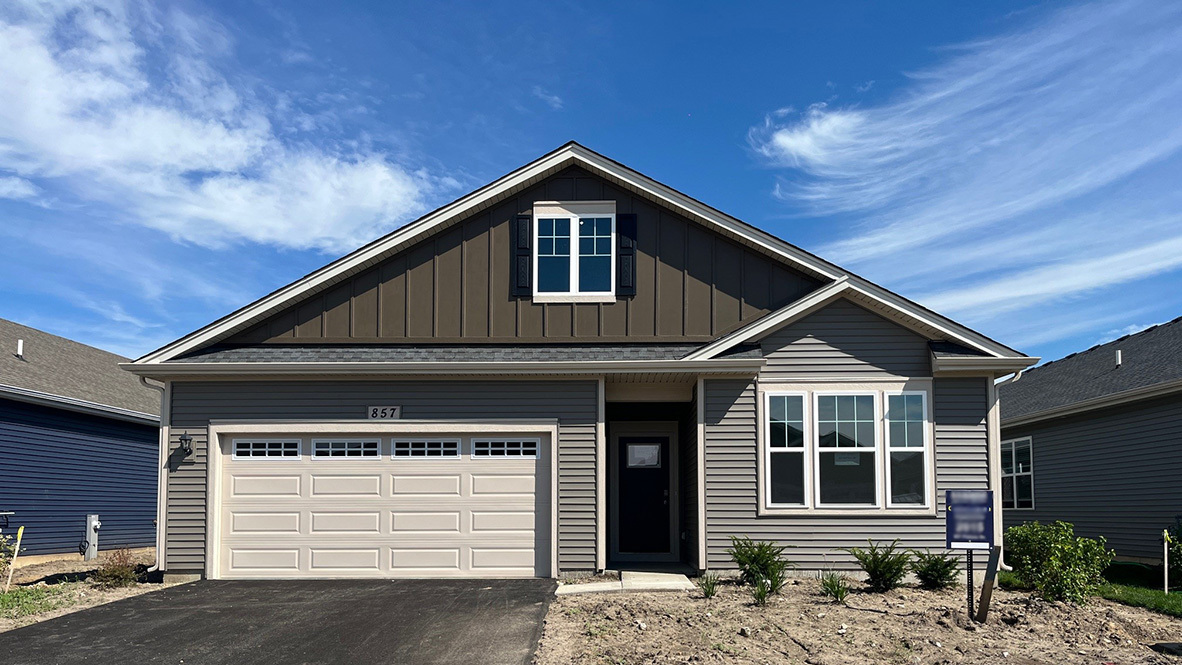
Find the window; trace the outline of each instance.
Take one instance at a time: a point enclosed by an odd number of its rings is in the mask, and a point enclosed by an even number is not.
[[[254,440],[234,439],[232,459],[269,458],[300,459],[300,440]]]
[[[875,394],[841,394],[837,395],[817,395],[817,496],[819,505],[877,505],[877,477],[876,468],[877,424]]]
[[[392,458],[459,458],[460,440],[450,439],[430,440],[424,439],[395,439],[392,443]]]
[[[925,393],[907,393],[886,395],[887,412],[886,416],[887,428],[889,493],[888,498],[889,505],[923,506],[926,502],[926,488],[927,422]]]
[[[537,440],[473,440],[473,457],[536,457],[539,443]]]
[[[379,440],[313,440],[313,458],[317,459],[324,458],[379,458]]]
[[[536,209],[535,295],[580,296],[611,296],[615,291],[615,223],[614,202],[579,202],[562,204],[540,204]]]
[[[768,425],[765,431],[767,442],[768,503],[774,505],[805,505],[805,410],[804,406],[805,398],[804,394],[769,394],[767,398]]]
[[[1001,442],[1002,490],[1002,507],[1012,509],[1034,509],[1032,441],[1030,438]]]

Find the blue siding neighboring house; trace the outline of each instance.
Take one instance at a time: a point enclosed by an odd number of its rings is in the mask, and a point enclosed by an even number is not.
[[[159,394],[118,368],[120,356],[0,319],[0,512],[13,512],[12,516],[0,517],[0,530],[12,535],[18,526],[25,526],[22,555],[76,552],[84,534],[86,514],[97,513],[101,518],[100,549],[153,546],[155,542]]]

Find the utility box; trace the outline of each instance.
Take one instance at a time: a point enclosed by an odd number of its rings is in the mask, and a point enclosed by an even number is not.
[[[88,514],[86,520],[84,560],[94,560],[98,556],[99,538],[99,532],[101,525],[98,514]]]

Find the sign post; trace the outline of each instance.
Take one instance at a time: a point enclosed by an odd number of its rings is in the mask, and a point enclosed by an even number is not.
[[[946,494],[946,548],[966,550],[967,598],[968,615],[972,621],[976,618],[973,609],[973,554],[975,550],[989,550],[993,548],[994,537],[993,518],[993,494],[991,490],[948,490]],[[988,609],[983,608],[983,615]]]

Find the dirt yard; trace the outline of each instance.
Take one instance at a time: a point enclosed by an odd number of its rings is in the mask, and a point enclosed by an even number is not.
[[[0,594],[0,633],[86,608],[164,588],[158,576],[147,576],[154,581],[138,583],[127,587],[107,589],[97,587],[88,580],[100,563],[110,556],[110,552],[101,552],[98,561],[83,561],[80,556],[19,567],[13,572],[13,584],[9,594]],[[154,563],[154,549],[148,548],[134,551],[133,561],[141,572]],[[0,580],[1,592],[4,581]]]
[[[801,579],[791,583],[763,609],[752,605],[747,589],[723,583],[716,598],[705,600],[700,591],[634,594],[621,593],[560,596],[551,605],[535,662],[541,665],[577,663],[805,663],[810,665],[949,664],[1084,665],[1182,664],[1182,658],[1153,651],[1152,644],[1182,642],[1182,620],[1098,599],[1083,607],[1045,602],[1025,592],[996,590],[988,623],[980,626],[966,620],[964,587],[936,593],[909,587],[885,594],[851,593],[844,607],[820,595],[818,581]]]

